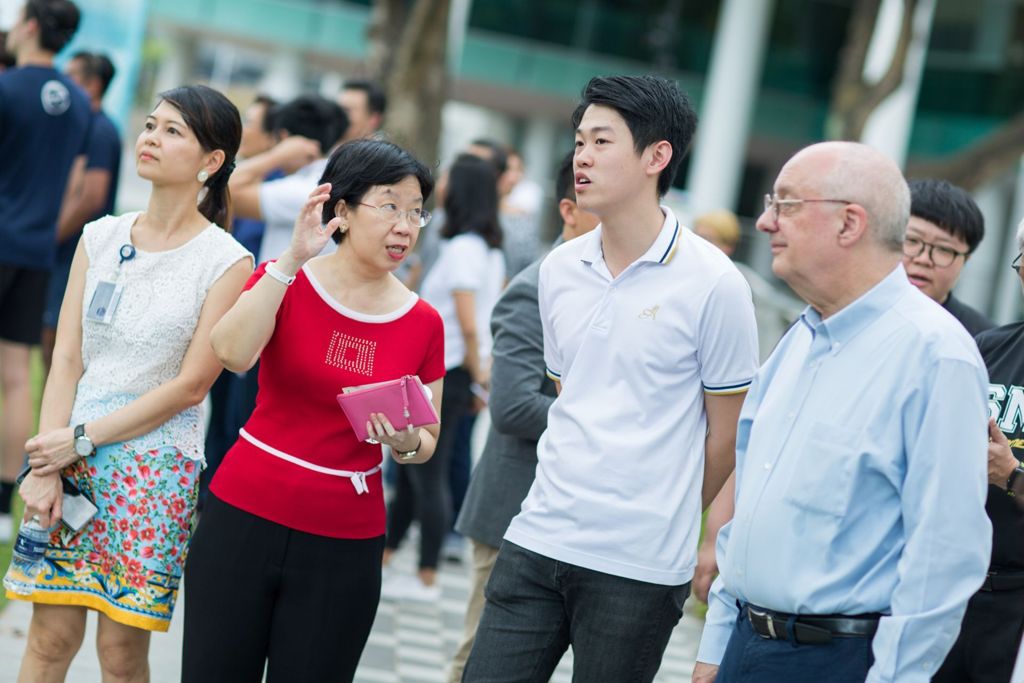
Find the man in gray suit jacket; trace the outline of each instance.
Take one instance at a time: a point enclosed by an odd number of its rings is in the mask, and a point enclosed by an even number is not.
[[[548,409],[556,396],[554,384],[545,374],[542,326],[538,306],[538,279],[542,257],[516,275],[492,311],[491,324],[493,340],[491,386],[489,408],[492,422],[481,458],[474,471],[455,529],[470,539],[473,553],[473,572],[463,640],[453,659],[449,680],[454,683],[461,681],[463,669],[472,647],[484,602],[483,592],[495,561],[502,538],[533,483],[537,461],[537,442],[546,428]],[[556,196],[560,198],[558,208],[563,224],[561,236],[556,244],[585,234],[597,226],[597,217],[580,209],[575,203],[572,157],[570,153],[561,164],[556,182]]]

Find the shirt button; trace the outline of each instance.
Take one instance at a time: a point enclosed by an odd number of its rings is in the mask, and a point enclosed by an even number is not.
[[[767,462],[764,465],[764,469],[766,470],[770,470],[771,466],[771,464]]]
[[[791,420],[795,419],[796,413],[793,411],[792,411],[787,414],[787,419]]]

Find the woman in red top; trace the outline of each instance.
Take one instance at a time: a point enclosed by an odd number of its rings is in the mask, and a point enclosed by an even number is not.
[[[428,169],[406,151],[386,141],[362,140],[343,145],[333,154],[321,180],[298,217],[290,246],[277,260],[261,265],[234,306],[210,335],[214,350],[229,371],[247,370],[260,358],[259,387],[255,410],[214,477],[204,512],[191,546],[186,575],[185,630],[182,679],[188,681],[260,681],[266,664],[268,681],[351,681],[375,616],[380,591],[385,512],[380,471],[381,447],[359,441],[336,401],[340,389],[416,375],[431,389],[434,407],[439,413],[444,371],[442,321],[435,310],[412,293],[392,273],[408,255],[429,215],[422,207],[434,184]],[[425,463],[434,452],[439,424],[411,430],[391,425],[382,414],[371,415],[370,431],[403,464]],[[340,245],[335,253],[317,257],[330,235]]]

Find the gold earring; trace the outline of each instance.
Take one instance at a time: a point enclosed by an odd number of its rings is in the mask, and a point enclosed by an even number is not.
[[[201,183],[205,183],[209,178],[209,174],[204,168],[198,172],[197,176],[197,180]]]

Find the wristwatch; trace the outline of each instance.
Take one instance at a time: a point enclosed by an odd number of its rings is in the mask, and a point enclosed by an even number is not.
[[[85,432],[85,423],[77,425],[74,429],[74,450],[80,457],[84,458],[95,454],[96,449],[92,441]]]
[[[1011,496],[1017,496],[1018,494],[1017,488],[1021,488],[1021,483],[1024,482],[1020,475],[1024,473],[1024,465],[1018,463],[1017,467],[1012,471],[1007,481],[1006,488],[1007,494]]]

